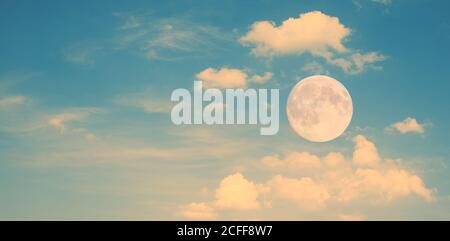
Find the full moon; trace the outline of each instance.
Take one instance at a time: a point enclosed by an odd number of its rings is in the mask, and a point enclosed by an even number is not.
[[[338,81],[330,77],[321,75],[317,75],[303,79],[294,87],[289,96],[287,106],[287,114],[290,125],[296,133],[305,139],[314,142],[325,142],[333,140],[340,136],[347,128],[351,121],[353,113],[353,106],[351,96],[345,87]]]

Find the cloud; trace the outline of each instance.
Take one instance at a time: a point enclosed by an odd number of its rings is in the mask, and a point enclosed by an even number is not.
[[[351,163],[348,162],[344,155],[338,152],[330,152],[323,157],[318,156],[307,152],[290,152],[283,157],[272,155],[266,156],[261,159],[260,162],[266,170],[282,173],[295,174],[303,176],[317,176],[316,173],[321,173],[326,170],[333,169],[343,171],[347,171],[347,169]]]
[[[248,151],[241,148],[248,141],[242,141],[230,140],[213,134],[213,138],[199,139],[193,136],[176,136],[170,143],[177,146],[163,146],[158,142],[161,138],[158,132],[162,126],[154,126],[155,130],[147,132],[154,127],[150,126],[145,130],[139,127],[136,131],[131,127],[126,128],[127,132],[134,130],[131,132],[147,133],[151,133],[150,138],[143,142],[137,141],[135,137],[129,138],[125,137],[122,131],[111,133],[106,138],[95,138],[90,142],[84,141],[89,138],[85,135],[81,140],[79,135],[70,135],[68,134],[88,134],[91,129],[76,128],[74,125],[79,123],[72,122],[64,123],[64,132],[58,136],[50,135],[42,137],[47,141],[41,143],[38,149],[33,152],[28,153],[29,157],[22,160],[26,166],[62,166],[67,167],[76,166],[85,166],[96,165],[100,163],[104,164],[137,163],[135,162],[155,164],[161,161],[166,165],[171,165],[180,164],[183,171],[187,168],[195,168],[209,166],[210,162],[203,162],[203,160],[220,160],[225,159],[227,160]],[[45,148],[53,148],[52,152],[47,152]],[[35,143],[40,143],[41,138],[35,141]],[[120,138],[111,138],[115,136],[120,136]],[[40,137],[47,133],[42,133]],[[206,144],[209,148],[204,148]],[[59,127],[55,127],[59,131]]]
[[[273,196],[275,199],[279,198],[279,199],[291,201],[298,205],[302,209],[308,211],[316,211],[324,208],[327,202],[331,197],[325,185],[316,182],[310,178],[303,178],[297,179],[289,178],[278,175],[273,177],[267,184],[269,186]]]
[[[89,66],[94,65],[99,56],[108,55],[124,51],[141,56],[151,61],[175,61],[187,58],[202,56],[210,54],[209,50],[214,49],[219,50],[223,49],[224,43],[229,42],[233,39],[231,35],[224,33],[218,28],[205,24],[196,23],[187,18],[177,17],[162,18],[156,19],[149,14],[119,13],[112,14],[120,20],[115,29],[114,34],[101,39],[85,40],[70,45],[63,49],[62,54],[65,61],[75,64]]]
[[[84,120],[92,114],[98,113],[102,111],[101,110],[97,108],[89,107],[87,108],[73,108],[65,111],[56,115],[50,116],[48,119],[48,125],[52,126],[56,128],[62,133],[63,133],[68,130],[71,130],[77,132],[84,132],[87,130],[83,129],[71,129],[68,127],[68,123],[74,122],[78,122]]]
[[[248,76],[245,72],[238,69],[222,68],[219,70],[212,68],[207,68],[201,72],[196,75],[196,79],[203,81],[204,88],[234,88],[245,87],[247,84],[247,80]]]
[[[345,73],[353,75],[358,74],[364,71],[367,66],[371,66],[374,68],[380,68],[372,65],[377,62],[384,61],[387,57],[377,52],[368,52],[370,53],[363,54],[359,53],[355,53],[343,58],[334,58],[328,54],[323,56],[327,61],[329,63],[337,66],[341,68]]]
[[[264,73],[262,76],[254,75],[251,78],[246,71],[238,69],[232,68],[228,68],[224,67],[219,69],[209,68],[202,71],[196,75],[196,79],[203,81],[203,86],[206,88],[244,88],[251,82],[255,82],[261,84],[266,82],[273,77],[273,73],[269,72]]]
[[[277,173],[266,181],[255,183],[249,180],[239,173],[224,178],[216,192],[216,208],[224,208],[238,210],[269,210],[273,212],[289,203],[295,205],[299,210],[310,213],[323,212],[331,208],[356,206],[377,207],[386,206],[403,198],[415,196],[427,202],[434,202],[436,190],[427,188],[422,178],[409,169],[404,168],[400,161],[381,158],[374,143],[364,136],[358,135],[353,140],[355,147],[352,158],[347,159],[341,152],[330,152],[322,157],[306,152],[298,152],[288,153],[284,158],[274,155],[263,157],[258,163],[263,165],[266,172]],[[364,220],[367,218],[361,214],[355,215],[338,215],[338,219],[347,220]]]
[[[49,119],[48,123],[52,126],[56,127],[57,128],[63,133],[66,128],[66,123],[69,122],[74,121],[78,121],[84,118],[82,115],[70,113],[63,113],[49,118]]]
[[[11,96],[13,97],[9,97],[0,99],[0,107],[6,107],[15,105],[19,105],[25,102],[26,98],[23,96]]]
[[[147,163],[151,165],[169,165],[178,166],[180,170],[199,168],[206,168],[212,164],[209,160],[229,160],[234,157],[248,154],[249,150],[260,149],[259,143],[248,143],[248,140],[236,140],[228,137],[223,133],[202,127],[195,128],[187,127],[190,132],[183,132],[183,128],[175,128],[173,132],[165,132],[172,127],[153,124],[143,128],[135,122],[124,125],[125,128],[113,129],[108,128],[108,133],[103,132],[103,126],[98,130],[94,127],[88,126],[93,118],[89,116],[76,120],[64,122],[64,132],[57,135],[45,128],[49,126],[60,132],[60,127],[49,125],[47,115],[45,121],[44,126],[32,133],[30,140],[37,149],[32,149],[27,153],[23,153],[24,157],[19,160],[24,166],[37,167],[75,167],[84,166],[128,164],[132,163],[139,164]],[[160,139],[170,138],[170,145],[161,145]],[[141,134],[150,133],[143,141]],[[90,132],[94,132],[99,135],[89,136]],[[245,144],[247,149],[240,148]],[[69,109],[63,113],[71,113]],[[142,124],[148,124],[145,120]]]
[[[323,162],[327,167],[332,168],[336,168],[341,167],[346,164],[345,163],[346,161],[344,155],[338,152],[330,152],[324,157]]]
[[[353,3],[356,7],[358,11],[362,9],[366,4],[364,4],[370,2],[375,4],[376,5],[382,6],[386,8],[383,13],[389,13],[389,10],[387,9],[391,4],[392,6],[393,0],[352,0]]]
[[[386,205],[399,198],[406,197],[414,194],[424,199],[425,201],[430,202],[434,200],[433,194],[433,190],[426,188],[422,179],[406,170],[398,169],[389,169],[385,170],[375,169],[357,169],[353,178],[341,191],[338,197],[340,201],[347,202],[360,199],[367,200],[372,203]]]
[[[258,201],[258,191],[256,185],[252,182],[245,179],[243,175],[239,173],[224,178],[221,182],[219,187],[216,191],[216,207],[220,209],[244,210],[248,210],[257,209],[261,207]]]
[[[165,148],[149,144],[142,146],[138,146],[130,144],[120,144],[113,141],[100,140],[94,135],[91,140],[87,129],[85,131],[86,135],[84,136],[83,141],[74,138],[58,139],[61,145],[55,150],[50,153],[37,151],[33,156],[21,161],[23,166],[34,167],[68,167],[91,166],[101,164],[109,164],[107,165],[130,163],[146,162],[155,164],[160,161],[170,161],[170,163],[184,161],[203,159],[210,159],[222,154],[226,157],[226,153],[221,153],[215,149],[209,150],[193,147]],[[86,143],[84,140],[90,140]],[[131,143],[133,140],[129,140]],[[186,168],[185,164],[183,167]]]
[[[126,30],[135,29],[141,27],[143,23],[143,20],[141,16],[134,15],[117,12],[112,15],[123,19],[123,23],[117,28],[120,30]]]
[[[426,124],[421,124],[414,118],[409,117],[404,120],[393,124],[385,130],[390,131],[394,130],[399,132],[403,134],[410,133],[416,133],[423,134],[425,131]]]
[[[264,75],[253,75],[255,76],[251,77],[251,81],[262,84],[265,83],[273,78],[273,73],[271,72],[265,72]]]
[[[328,16],[318,11],[301,14],[299,18],[290,18],[277,27],[273,22],[265,21],[256,22],[251,26],[251,30],[239,40],[246,45],[253,45],[252,53],[257,56],[269,57],[274,55],[297,54],[302,54],[305,52],[309,52],[313,54],[318,54],[326,52],[330,49],[339,52],[346,52],[347,48],[343,45],[343,41],[350,33],[350,29],[341,24],[338,18]]]
[[[180,213],[179,211],[179,216],[189,219],[194,220],[212,220],[216,219],[217,215],[217,214],[214,208],[209,205],[205,203],[191,203],[187,205],[182,207]]]
[[[267,167],[275,169],[289,169],[294,170],[317,169],[322,167],[322,163],[320,158],[307,152],[293,152],[288,154],[285,159],[280,159],[276,156],[267,156],[262,159],[262,163]]]
[[[354,165],[361,166],[368,166],[373,167],[377,165],[380,159],[377,149],[374,143],[370,142],[367,138],[361,135],[357,135],[353,140],[355,144],[355,149],[353,153],[353,157],[352,161]]]
[[[373,64],[384,60],[385,56],[376,52],[364,53],[347,48],[344,43],[349,37],[351,33],[351,29],[343,25],[337,17],[329,16],[319,11],[314,11],[302,14],[297,18],[290,18],[284,21],[280,26],[276,26],[274,22],[268,21],[262,21],[256,22],[251,26],[250,31],[240,38],[240,42],[244,45],[252,48],[251,52],[254,56],[259,57],[271,58],[276,56],[287,55],[300,55],[305,53],[324,58],[328,63],[342,68],[345,73],[350,74],[357,74],[362,72],[366,67],[373,66]]]

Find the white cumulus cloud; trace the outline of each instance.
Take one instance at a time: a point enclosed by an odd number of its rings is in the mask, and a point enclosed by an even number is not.
[[[203,86],[206,88],[244,88],[250,83],[248,82],[253,82],[261,84],[266,82],[273,77],[273,73],[267,72],[262,75],[256,75],[250,76],[246,71],[234,68],[223,67],[219,69],[212,68],[208,68],[202,71],[196,75],[196,79],[203,81]]]
[[[365,137],[361,135],[357,135],[353,140],[355,144],[355,148],[352,161],[354,165],[361,166],[370,166],[372,167],[377,165],[380,159],[377,149],[374,143],[370,141]]]
[[[331,197],[330,193],[325,185],[317,182],[310,178],[306,177],[297,179],[293,178],[289,178],[278,175],[272,178],[267,184],[271,190],[272,194],[275,199],[279,198],[283,200],[291,201],[298,205],[301,209],[309,211],[316,211],[322,209],[326,206],[327,202]]]
[[[240,173],[236,173],[225,178],[221,181],[219,188],[216,190],[216,207],[222,209],[248,210],[257,209],[261,207],[258,201],[258,193],[257,186],[253,182],[249,181]]]
[[[270,58],[275,56],[310,53],[311,55],[324,58],[328,63],[342,68],[345,73],[350,74],[356,74],[360,73],[367,67],[371,66],[377,62],[383,61],[386,57],[378,52],[361,53],[357,50],[353,50],[345,46],[344,43],[351,35],[351,29],[343,25],[338,17],[329,16],[319,11],[314,11],[302,14],[297,18],[290,18],[284,21],[278,27],[273,21],[260,21],[256,22],[251,26],[250,31],[240,38],[240,42],[244,45],[252,48],[251,53],[256,56]]]
[[[413,171],[403,166],[400,161],[383,158],[379,155],[375,144],[365,136],[359,135],[353,139],[355,146],[352,158],[346,158],[341,152],[330,152],[322,157],[306,152],[297,152],[289,153],[283,157],[272,155],[263,158],[258,162],[265,167],[265,171],[276,173],[265,181],[257,182],[250,181],[239,172],[224,178],[216,191],[215,201],[210,206],[214,205],[215,211],[226,210],[271,210],[276,212],[277,208],[283,207],[287,203],[295,205],[299,210],[310,213],[316,213],[340,207],[348,207],[352,205],[374,207],[380,207],[389,205],[398,200],[409,197],[415,197],[430,203],[435,200],[436,190],[427,187],[422,178]],[[363,220],[367,218],[358,212],[357,214],[334,214],[339,220]]]

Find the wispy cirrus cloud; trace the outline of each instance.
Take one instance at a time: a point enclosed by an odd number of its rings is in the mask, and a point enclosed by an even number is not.
[[[95,135],[83,126],[83,123],[89,122],[89,119],[94,115],[105,112],[103,109],[95,107],[82,107],[66,108],[62,110],[51,110],[42,106],[39,106],[31,97],[21,96],[13,96],[1,99],[0,100],[0,113],[3,109],[8,112],[0,116],[0,131],[12,134],[19,134],[36,135],[41,134],[44,132],[50,133],[52,129],[56,130],[61,134],[77,133],[82,134],[88,139],[93,139]]]
[[[226,34],[216,27],[191,21],[190,19],[178,17],[156,18],[149,14],[123,13],[114,13],[113,15],[120,21],[115,29],[114,34],[108,38],[93,40],[83,40],[77,43],[70,45],[63,50],[63,56],[66,61],[74,64],[87,65],[93,65],[96,61],[97,57],[104,54],[110,54],[119,51],[126,51],[140,55],[150,60],[174,61],[198,55],[207,55],[209,49],[222,49],[221,45],[232,40],[232,34]]]
[[[274,73],[270,72],[266,72],[261,75],[249,75],[248,71],[235,68],[223,67],[219,69],[212,68],[208,68],[202,71],[196,75],[197,80],[203,81],[203,86],[206,88],[242,88],[246,87],[249,83],[253,83],[262,84],[272,79]]]
[[[152,20],[137,16],[131,15],[125,17],[125,26],[131,26],[133,27],[121,28],[116,39],[117,44],[122,47],[137,47],[145,56],[148,60],[175,60],[183,57],[183,53],[196,54],[205,54],[206,49],[217,48],[221,48],[218,43],[231,40],[231,36],[222,32],[217,28],[209,25],[192,22],[188,19],[172,18],[168,18]]]
[[[303,66],[302,70],[306,72],[318,75],[319,74],[326,74],[328,73],[323,65],[316,61],[313,61]]]
[[[97,114],[103,112],[103,110],[99,108],[91,107],[85,108],[70,108],[63,111],[55,115],[50,115],[48,118],[48,125],[55,128],[62,134],[69,132],[82,132],[86,134],[86,138],[93,138],[93,134],[88,131],[87,129],[83,128],[72,128],[71,125],[73,123],[80,122],[84,121],[92,115]]]

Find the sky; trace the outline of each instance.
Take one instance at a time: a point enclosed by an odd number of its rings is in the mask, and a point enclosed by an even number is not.
[[[432,0],[262,1],[138,1],[56,1],[2,0],[0,4],[0,219],[63,220],[414,220],[450,220],[450,134],[449,91],[450,27],[449,2]],[[179,88],[192,89],[194,79],[216,87],[276,88],[280,90],[280,129],[277,135],[261,136],[257,125],[174,125],[170,118],[172,90]],[[285,107],[290,90],[302,79],[315,74],[329,75],[341,82],[351,94],[354,109],[352,123],[341,137],[327,143],[312,143],[295,134],[288,123]],[[239,82],[230,83],[230,75]]]

